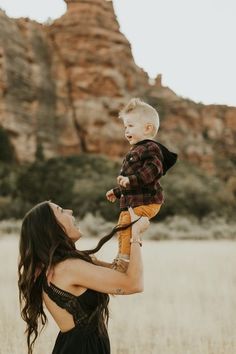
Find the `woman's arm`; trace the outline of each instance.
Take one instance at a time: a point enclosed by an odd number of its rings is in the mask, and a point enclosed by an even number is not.
[[[133,242],[131,245],[131,249],[129,266],[126,273],[122,273],[115,270],[95,265],[84,261],[80,259],[70,259],[64,262],[63,263],[63,271],[70,283],[70,284],[92,289],[100,292],[112,294],[120,294],[120,295],[136,293],[143,291],[143,272],[141,252],[140,246],[138,242]],[[132,237],[134,241],[140,239],[140,234],[146,230],[149,224],[148,218],[143,217],[132,225]],[[139,218],[130,207],[129,211],[131,216],[131,222]]]

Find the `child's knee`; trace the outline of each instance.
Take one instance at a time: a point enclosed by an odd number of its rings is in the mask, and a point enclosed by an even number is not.
[[[134,208],[134,212],[138,215],[141,216],[145,216],[149,218],[150,219],[154,217],[159,212],[161,205],[162,204],[148,204],[150,205],[145,205],[139,206]]]
[[[131,223],[131,220],[129,212],[123,211],[120,216],[119,220],[121,225],[127,224]]]

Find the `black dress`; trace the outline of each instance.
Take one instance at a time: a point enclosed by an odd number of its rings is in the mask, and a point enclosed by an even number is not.
[[[101,302],[100,297],[101,293],[90,289],[87,289],[84,293],[79,296],[76,296],[59,288],[52,283],[48,284],[46,276],[44,274],[43,289],[52,300],[60,307],[67,310],[73,317],[75,325],[72,329],[66,332],[59,332],[53,350],[52,354],[110,354],[110,346],[109,339],[105,325],[101,334],[98,328],[99,318],[96,310],[99,308]]]

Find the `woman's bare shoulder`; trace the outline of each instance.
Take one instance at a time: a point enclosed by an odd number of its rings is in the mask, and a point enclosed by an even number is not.
[[[82,290],[85,288],[79,284],[75,284],[72,277],[72,267],[79,267],[80,261],[85,262],[80,259],[67,259],[58,263],[49,269],[46,274],[48,283],[52,283],[58,287],[71,293],[75,295],[80,295]]]
[[[83,260],[79,259],[67,258],[69,259],[66,259],[57,263],[50,268],[47,272],[47,278],[55,279],[60,278],[63,276],[68,276],[68,272],[70,272],[72,268],[76,265],[78,267],[80,264],[80,262],[84,262]]]
[[[54,272],[54,280],[59,284],[65,288],[80,286],[80,287],[93,289],[93,290],[105,293],[112,294],[129,294],[137,292],[141,292],[140,291],[129,277],[126,273],[122,273],[115,270],[111,269],[88,262],[81,259],[68,259],[58,264]]]

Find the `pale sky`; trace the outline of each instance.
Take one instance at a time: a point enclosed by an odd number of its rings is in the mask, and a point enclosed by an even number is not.
[[[121,30],[130,41],[135,62],[147,72],[152,79],[160,72],[163,76],[163,84],[174,90],[177,94],[205,104],[217,103],[236,106],[236,0],[113,0],[115,11],[117,15]],[[63,0],[0,0],[0,8],[4,9],[10,17],[29,17],[40,22],[46,21],[49,17],[53,19],[61,16],[66,11],[66,6]]]

